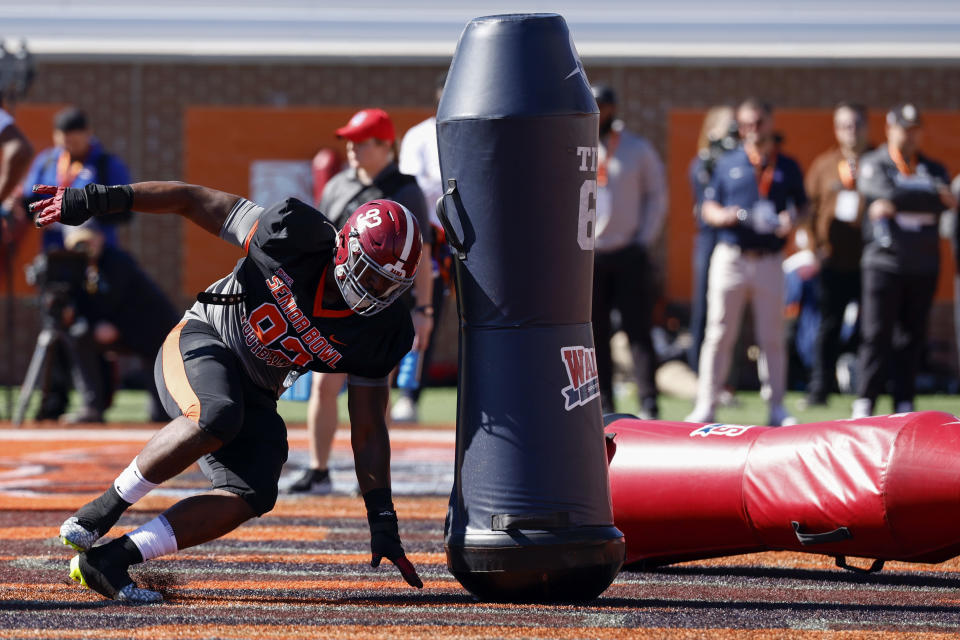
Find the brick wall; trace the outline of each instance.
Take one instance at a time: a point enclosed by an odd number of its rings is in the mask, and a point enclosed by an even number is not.
[[[74,103],[86,109],[104,146],[126,159],[136,179],[180,179],[183,167],[183,112],[190,105],[325,106],[431,106],[435,79],[444,67],[316,63],[252,64],[124,63],[40,64],[28,104]],[[621,115],[630,127],[648,137],[666,157],[668,112],[678,108],[702,108],[752,95],[761,95],[779,107],[826,108],[845,98],[882,109],[898,101],[911,100],[928,109],[960,109],[960,68],[940,65],[897,67],[839,65],[829,66],[725,66],[719,63],[699,66],[586,66],[590,79],[610,83],[621,96]],[[180,294],[180,219],[143,215],[122,234],[122,242],[180,305],[189,304]],[[36,337],[36,312],[31,300],[20,299],[16,304],[17,343],[12,360],[0,353],[0,383],[21,381]],[[950,313],[936,313],[935,335],[945,337]],[[960,169],[960,159],[943,158],[955,170]]]

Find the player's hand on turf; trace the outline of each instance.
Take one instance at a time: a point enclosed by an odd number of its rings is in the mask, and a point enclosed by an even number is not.
[[[82,189],[58,187],[49,185],[34,185],[33,194],[53,196],[30,204],[30,214],[34,214],[34,221],[37,227],[43,227],[56,222],[74,226],[81,224],[90,218],[91,214],[88,210]]]
[[[384,520],[371,523],[371,550],[372,554],[371,567],[378,567],[383,558],[387,558],[397,567],[405,581],[411,586],[419,589],[423,589],[423,584],[415,568],[405,555],[399,536],[396,516],[391,520]]]

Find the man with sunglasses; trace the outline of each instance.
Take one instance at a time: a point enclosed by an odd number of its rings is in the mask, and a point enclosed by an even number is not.
[[[705,189],[701,215],[706,223],[718,228],[718,242],[711,257],[708,285],[707,323],[700,359],[696,405],[685,421],[701,423],[712,422],[719,392],[730,368],[733,349],[739,333],[746,303],[750,302],[754,315],[754,332],[760,351],[758,371],[764,397],[769,401],[769,425],[778,426],[796,422],[783,406],[786,381],[786,360],[783,311],[784,302],[783,247],[806,203],[802,172],[795,161],[779,151],[774,133],[772,107],[755,99],[748,99],[739,105],[736,114],[742,146],[719,159],[710,185]]]

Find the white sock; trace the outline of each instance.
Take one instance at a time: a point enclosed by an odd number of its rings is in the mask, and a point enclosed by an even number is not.
[[[176,538],[171,526],[163,515],[158,516],[127,535],[140,551],[144,561],[150,560],[160,556],[174,553],[178,550]]]
[[[146,480],[141,473],[137,465],[137,458],[135,457],[128,467],[118,476],[114,482],[114,487],[121,499],[130,504],[134,504],[158,485]]]

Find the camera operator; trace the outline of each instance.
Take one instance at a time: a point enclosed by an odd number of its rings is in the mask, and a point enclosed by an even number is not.
[[[178,321],[180,315],[155,282],[140,268],[129,254],[108,244],[102,227],[93,219],[78,227],[65,227],[64,244],[67,250],[85,254],[87,261],[84,279],[75,303],[75,317],[68,330],[75,343],[78,361],[85,364],[99,359],[100,366],[81,366],[85,375],[101,375],[100,379],[87,380],[87,386],[95,392],[95,397],[85,400],[84,405],[78,412],[67,417],[68,422],[103,422],[103,412],[109,405],[113,385],[104,358],[107,353],[131,353],[139,357],[147,372],[152,371],[153,362],[165,337]],[[150,392],[150,420],[163,421],[168,419],[160,404],[155,387],[151,382],[147,385]]]
[[[57,112],[52,121],[52,138],[54,145],[42,151],[36,156],[24,181],[23,190],[26,195],[24,202],[28,205],[37,199],[32,190],[36,184],[55,184],[60,186],[79,188],[91,183],[113,185],[130,183],[130,174],[125,164],[117,155],[107,152],[96,137],[86,113],[78,107],[69,106]],[[69,374],[66,365],[66,355],[59,345],[51,360],[49,377],[36,419],[57,419],[66,410],[68,399]],[[99,220],[108,246],[118,246],[116,226],[129,222],[132,216],[130,211]],[[60,225],[56,224],[44,230],[42,244],[45,252],[63,248],[64,240]]]

